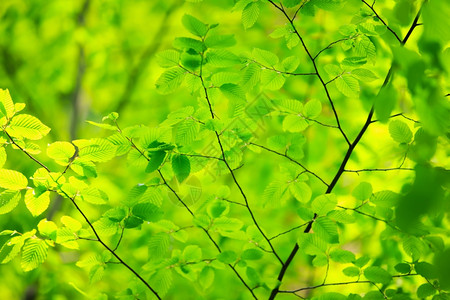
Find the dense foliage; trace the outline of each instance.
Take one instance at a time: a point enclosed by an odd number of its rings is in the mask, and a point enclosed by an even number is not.
[[[449,178],[449,142],[450,4],[442,0],[311,0],[67,1],[42,1],[4,0],[0,2],[0,214],[1,299],[321,299],[450,299]]]

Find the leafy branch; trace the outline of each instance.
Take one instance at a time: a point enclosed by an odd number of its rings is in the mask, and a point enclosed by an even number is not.
[[[220,149],[223,160],[232,178],[234,183],[238,188],[245,202],[245,204],[253,222],[263,237],[269,245],[273,253],[279,262],[283,265],[283,263],[280,257],[277,253],[269,238],[266,235],[259,224],[249,204],[247,197],[237,179],[232,168],[230,166],[226,158],[225,153],[220,136],[218,131],[214,130],[215,135]],[[203,50],[200,54],[201,58],[200,67],[200,71],[199,75],[201,83],[204,93],[205,99],[208,105],[212,120],[215,119],[215,116],[208,92],[208,88],[206,87],[203,75],[204,54]],[[204,40],[204,37],[201,38]]]
[[[279,293],[296,293],[302,291],[315,289],[323,287],[332,286],[339,286],[353,284],[375,284],[375,282],[368,280],[357,280],[355,281],[340,282],[330,283],[323,283],[318,285],[301,288],[293,290],[280,290]],[[395,278],[399,278],[420,275],[418,274],[397,274],[399,275],[394,275],[391,277]]]
[[[280,74],[283,74],[295,76],[303,76],[314,75],[318,75],[315,73],[297,73],[282,71],[278,70],[273,67],[269,67],[255,60],[251,60],[251,62],[256,64],[260,66],[264,69],[272,70],[273,71]]]
[[[283,13],[285,17],[291,25],[292,29],[299,39],[303,47],[313,66],[318,79],[322,85],[334,114],[338,128],[348,145],[350,145],[350,141],[345,133],[342,128],[333,100],[332,100],[326,84],[319,72],[318,69],[315,58],[311,54],[306,45],[302,37],[294,24],[295,17],[291,18],[283,7],[276,4],[271,0],[268,0],[271,4]]]
[[[195,214],[183,200],[173,188],[174,187],[170,186],[165,177],[160,169],[157,169],[158,173],[163,181],[163,185],[165,185],[183,206],[189,213],[195,219]],[[118,129],[119,133],[121,133],[129,142],[132,148],[136,150],[143,157],[148,161],[150,161],[150,159],[134,142],[131,138],[123,134],[123,132],[120,128],[117,122],[115,120],[115,124]],[[248,285],[232,264],[228,264],[228,265],[251,294],[254,299],[258,299],[254,293],[252,288]],[[217,243],[213,238],[207,229],[203,227],[200,227],[205,234],[206,234],[208,238],[213,244],[219,253],[223,253],[220,247]]]
[[[132,267],[121,258],[115,251],[115,249],[111,249],[102,239],[97,232],[92,223],[83,210],[80,208],[75,200],[76,195],[72,197],[65,191],[58,186],[58,191],[65,196],[65,198],[69,199],[72,203],[76,209],[82,216],[94,234],[97,242],[98,242],[110,253],[124,266],[134,274],[153,294],[157,299],[162,299],[150,284]],[[20,151],[26,155],[36,163],[46,170],[51,175],[51,170],[44,164],[37,159],[21,147],[4,128],[3,131],[13,145],[17,147]],[[56,185],[60,184],[55,180]]]
[[[371,123],[374,112],[374,107],[371,108],[364,124],[353,142],[350,142],[345,134],[342,130],[337,113],[335,109],[334,104],[331,98],[326,85],[318,72],[316,63],[305,44],[304,41],[294,25],[294,18],[290,18],[283,6],[275,4],[272,0],[267,0],[276,8],[282,12],[291,25],[294,31],[299,38],[302,44],[304,49],[311,61],[317,74],[317,76],[325,90],[327,96],[336,118],[337,125],[349,146],[337,172],[332,181],[329,185],[325,193],[327,194],[331,193],[345,170],[345,167],[353,152]],[[285,274],[288,268],[299,249],[298,243],[296,243],[282,267],[277,278],[279,282],[282,282]],[[417,24],[420,13],[420,9],[403,41],[398,38],[402,45],[406,43]],[[303,233],[309,233],[313,223],[317,217],[317,213],[314,213],[314,217],[309,223]],[[392,74],[392,66],[387,75],[381,88],[383,88],[388,84]],[[269,300],[273,300],[279,292],[279,285],[272,290]]]
[[[287,159],[295,164],[299,165],[302,168],[308,173],[312,175],[318,179],[325,185],[328,187],[329,185],[319,176],[314,172],[311,171],[307,168],[301,163],[289,156],[285,153],[284,154],[277,151],[269,148],[265,146],[252,142],[250,142],[249,145],[252,145],[258,147],[267,151],[286,158]]]

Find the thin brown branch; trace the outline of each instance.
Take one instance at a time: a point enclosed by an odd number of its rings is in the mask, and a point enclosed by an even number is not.
[[[383,24],[395,37],[399,42],[403,44],[402,40],[396,33],[393,29],[388,26],[386,22],[382,19],[373,7],[373,5],[369,5],[365,0],[361,0],[366,6],[370,8],[375,15]]]
[[[250,61],[260,66],[265,69],[271,70],[277,73],[282,74],[290,75],[295,76],[303,76],[314,75],[318,75],[314,72],[315,73],[298,73],[282,71],[278,70],[273,67],[270,67],[266,66],[259,62],[255,60],[252,60]]]
[[[325,185],[328,187],[329,185],[319,176],[315,173],[311,171],[307,168],[301,163],[287,155],[274,150],[262,145],[257,144],[252,142],[249,143],[249,144],[263,149],[267,151],[283,157],[298,165],[302,168],[308,173],[312,175],[318,179]]]
[[[367,280],[359,280],[355,281],[342,282],[330,283],[323,283],[318,285],[301,288],[293,290],[284,290],[278,291],[281,293],[296,293],[301,291],[314,289],[323,287],[332,286],[337,286],[353,284],[371,284],[374,282]],[[417,276],[419,274],[400,274],[398,275],[393,275],[392,277],[396,278],[413,276]]]
[[[269,245],[273,253],[279,262],[283,265],[283,262],[280,257],[277,253],[275,249],[270,240],[264,232],[256,219],[255,215],[250,207],[247,197],[237,179],[232,168],[230,166],[226,158],[224,148],[218,131],[214,131],[216,136],[217,142],[219,146],[223,160],[232,178],[234,183],[237,187],[239,189],[240,193],[244,200],[247,209],[254,224],[263,237]],[[204,81],[203,74],[204,54],[202,51],[201,55],[200,72],[200,78],[204,93],[206,102],[207,102],[212,119],[215,119],[215,116],[211,102],[209,98],[208,91]]]
[[[98,242],[109,252],[123,265],[133,273],[150,291],[154,294],[157,299],[162,299],[158,294],[142,276],[122,259],[119,255],[115,253],[115,251],[108,246],[101,238],[94,227],[93,224],[84,212],[78,205],[75,200],[75,196],[71,197],[62,189],[58,187],[58,191],[62,194],[68,199],[70,200],[76,209],[82,216],[90,228],[93,232]],[[8,133],[4,130],[5,134],[7,135],[11,142],[13,144],[21,150],[25,154],[31,159],[46,170],[47,172],[51,173],[50,169],[48,168],[41,162],[35,158],[18,145]],[[58,183],[56,180],[55,182],[57,185]]]

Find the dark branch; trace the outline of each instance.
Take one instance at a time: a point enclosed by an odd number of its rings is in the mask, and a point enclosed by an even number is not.
[[[378,14],[373,7],[374,6],[369,5],[365,0],[361,0],[366,6],[370,8],[375,15],[383,24],[395,37],[400,43],[405,44],[401,41],[403,40],[397,35],[395,31],[390,28],[387,24]]]
[[[226,158],[225,153],[219,133],[220,132],[214,131],[216,136],[217,142],[219,146],[221,153],[223,161],[228,169],[231,176],[235,185],[236,185],[240,192],[243,198],[248,211],[253,222],[263,237],[269,245],[273,253],[279,262],[283,265],[283,262],[277,253],[269,238],[266,235],[259,224],[249,204],[247,197],[237,179],[232,168],[230,166]],[[209,98],[208,91],[204,81],[203,74],[204,53],[202,51],[201,55],[200,72],[200,78],[204,93],[206,101],[208,105],[212,119],[215,119],[215,114],[214,114],[211,102]]]
[[[306,45],[302,37],[298,31],[294,24],[294,19],[289,17],[289,16],[282,6],[277,5],[271,0],[267,0],[285,15],[285,17],[289,22],[295,34],[296,34],[300,41],[313,66],[318,79],[321,83],[325,92],[335,117],[337,125],[341,133],[348,145],[350,145],[350,141],[347,136],[343,130],[333,101],[331,97],[327,87],[323,79],[318,71],[318,68],[314,58],[311,54]]]

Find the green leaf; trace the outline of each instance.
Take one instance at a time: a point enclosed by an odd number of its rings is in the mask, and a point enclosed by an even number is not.
[[[356,260],[354,264],[360,268],[361,268],[367,264],[370,260],[371,259],[367,256],[362,256]]]
[[[341,66],[348,67],[354,67],[363,65],[367,63],[367,59],[364,57],[350,57],[346,58],[342,61]]]
[[[284,131],[295,132],[301,132],[305,130],[309,125],[308,121],[303,118],[303,117],[296,115],[287,115],[284,119],[282,124],[283,128]]]
[[[320,255],[316,255],[312,262],[313,266],[318,267],[320,267],[325,266],[329,264],[328,257],[324,254],[318,254]]]
[[[25,114],[21,114],[16,116],[11,120],[10,125],[7,129],[7,131],[11,136],[19,138],[25,138],[33,140],[38,140],[42,138],[50,132],[50,128],[44,125],[40,120],[33,116]]]
[[[221,252],[218,256],[217,254],[217,259],[221,262],[226,263],[224,264],[229,264],[233,263],[237,260],[238,256],[236,253],[236,252],[229,250]]]
[[[356,69],[352,70],[351,73],[354,76],[359,80],[362,82],[370,82],[380,78],[371,71],[367,69],[359,68]]]
[[[266,69],[262,71],[261,82],[265,87],[266,88],[270,90],[278,90],[282,88],[286,80],[284,76],[281,73]]]
[[[15,110],[14,104],[12,100],[8,89],[0,89],[0,101],[2,109],[1,110],[0,117],[2,117],[6,115],[7,118],[11,118],[14,114]]]
[[[132,213],[136,216],[146,221],[153,222],[154,222],[160,219],[163,214],[163,212],[155,205],[151,203],[139,203],[134,206],[132,210]]]
[[[75,152],[75,148],[72,143],[66,142],[55,142],[47,146],[47,155],[51,158],[55,160],[58,164],[65,165],[69,163],[70,159],[74,156]]]
[[[227,50],[223,49],[214,49],[216,50],[211,50],[206,53],[206,59],[207,63],[215,67],[231,67],[235,65],[240,63],[240,60],[238,56]]]
[[[170,237],[168,234],[164,233],[158,233],[156,234],[151,236],[149,240],[148,247],[148,251],[150,260],[157,260],[163,257],[168,250],[170,243]]]
[[[47,243],[40,239],[35,238],[31,238],[26,241],[23,247],[22,251],[21,266],[24,271],[27,272],[35,269],[44,262],[47,257],[48,247]]]
[[[436,292],[436,288],[435,290],[434,286],[429,283],[425,283],[421,285],[420,285],[418,289],[417,290],[417,297],[421,299],[426,298],[435,294]]]
[[[397,90],[391,85],[393,84],[389,84],[381,89],[374,101],[375,112],[377,118],[380,122],[384,123],[388,121],[391,113],[395,107],[397,103]]]
[[[50,192],[46,191],[42,193],[38,194],[36,194],[35,189],[28,189],[25,194],[24,198],[26,206],[30,212],[34,217],[38,216],[44,212],[48,207],[50,202]]]
[[[202,251],[200,247],[196,245],[190,245],[185,248],[184,248],[182,256],[185,261],[197,261],[201,259],[202,259]]]
[[[242,82],[244,86],[249,86],[247,87],[252,88],[260,82],[261,76],[261,67],[256,64],[249,64],[247,68],[246,68],[242,78]]]
[[[205,290],[212,286],[215,276],[214,268],[208,266],[203,268],[199,275],[199,283],[203,290]]]
[[[97,173],[96,169],[95,164],[89,161],[75,160],[70,166],[71,169],[76,173],[81,176],[88,177],[93,177],[93,178],[97,177]]]
[[[272,67],[276,65],[279,61],[277,55],[269,51],[257,48],[254,48],[252,54],[253,58],[258,62],[266,66],[267,67]]]
[[[317,118],[320,114],[322,110],[322,106],[320,101],[318,100],[312,100],[308,102],[307,102],[304,107],[303,113],[305,117],[313,119]]]
[[[305,253],[311,255],[327,254],[326,253],[327,247],[327,243],[320,237],[318,233],[314,232],[315,233],[301,233],[299,236],[297,241],[300,249]]]
[[[241,229],[244,223],[240,220],[235,218],[231,218],[225,217],[221,216],[223,217],[216,218],[214,221],[214,228],[218,230],[220,232],[233,232],[237,231]]]
[[[162,94],[167,94],[171,93],[177,88],[181,85],[184,79],[186,71],[178,67],[174,67],[174,68],[169,69],[162,73],[156,83],[156,90]]]
[[[101,162],[105,162],[111,159],[115,156],[116,152],[116,146],[112,144],[112,143],[105,139],[91,139],[86,146],[82,147],[77,145],[79,149],[79,158],[85,161]],[[74,141],[74,143],[76,142],[78,141]]]
[[[414,268],[418,274],[427,279],[434,279],[438,277],[436,266],[433,265],[427,262],[418,262],[414,264]]]
[[[181,65],[185,67],[190,70],[194,71],[200,66],[201,62],[201,57],[200,55],[195,53],[193,54],[192,54],[189,52],[183,52],[180,57]],[[193,74],[188,74],[191,75]]]
[[[339,66],[331,64],[328,64],[324,66],[324,69],[328,75],[333,78],[341,75],[342,74],[342,70]]]
[[[409,264],[405,263],[400,263],[394,266],[394,267],[396,271],[403,274],[407,274],[410,273],[411,269],[411,266]]]
[[[263,253],[261,250],[257,249],[245,249],[241,255],[241,259],[246,260],[258,260],[262,258],[263,257]]]
[[[343,75],[334,80],[337,89],[344,95],[350,97],[356,97],[359,93],[360,90],[358,81],[353,77],[349,75]]]
[[[24,189],[27,187],[28,183],[27,179],[22,173],[12,170],[4,169],[0,169],[0,187],[7,189],[14,190],[19,190]]]
[[[178,49],[182,50],[186,50],[188,51],[192,49],[193,52],[200,53],[204,51],[204,45],[202,41],[201,40],[185,37],[178,37],[174,39],[173,46]]]
[[[118,226],[116,222],[111,221],[108,217],[103,217],[93,223],[94,228],[95,228],[100,235],[109,236],[116,234],[118,230]],[[72,232],[69,233],[73,236]]]
[[[7,159],[7,155],[4,147],[0,147],[0,167],[1,169],[4,165]]]
[[[364,271],[364,276],[370,281],[376,283],[388,284],[392,279],[392,277],[390,273],[380,267],[374,266],[369,266],[371,267],[367,267]]]
[[[38,224],[37,227],[41,235],[51,238],[52,240],[56,240],[57,225],[53,222],[46,219],[42,219]]]
[[[238,85],[230,83],[225,83],[227,84],[224,84],[219,88],[222,93],[229,99],[233,101],[233,100],[240,101],[246,101],[245,91]]]
[[[236,43],[236,41],[233,34],[226,35],[223,35],[215,34],[208,36],[205,40],[205,45],[209,48],[224,48],[234,46]]]
[[[359,268],[354,266],[349,266],[351,267],[347,267],[344,269],[343,270],[344,275],[348,276],[349,277],[355,277],[359,276],[360,272],[360,270]]]
[[[217,218],[228,213],[229,209],[229,203],[223,200],[217,200],[210,203],[207,208],[208,215],[212,218]]]
[[[77,220],[69,216],[62,216],[60,220],[61,220],[61,223],[72,231],[74,232],[78,232],[82,227],[81,223]]]
[[[88,120],[87,123],[89,123],[91,125],[104,129],[108,130],[117,131],[117,127],[112,125],[103,123],[99,123],[91,121]]]
[[[391,208],[396,206],[399,200],[399,195],[389,190],[384,190],[386,191],[381,191],[374,193],[373,197],[371,198],[371,202],[380,207]]]
[[[347,250],[337,249],[335,249],[330,252],[330,257],[333,261],[341,263],[351,263],[355,261],[356,259],[354,253],[351,252]]]
[[[314,199],[311,205],[312,210],[318,215],[325,215],[336,207],[337,203],[336,195],[332,194],[325,194],[319,196]]]
[[[212,75],[211,80],[214,85],[219,87],[225,84],[231,83],[232,84],[238,84],[241,78],[239,73],[231,72],[219,72]]]
[[[185,14],[182,18],[182,23],[187,30],[194,35],[195,35],[199,37],[204,37],[208,30],[208,26],[196,18],[188,14]]]
[[[403,248],[407,254],[411,257],[413,261],[418,261],[425,253],[427,245],[420,239],[414,236],[409,236],[403,239]]]
[[[89,187],[85,188],[80,191],[81,197],[84,201],[94,204],[104,204],[108,202],[108,195],[104,192],[96,188],[92,187]]]
[[[176,155],[173,155],[171,160],[172,166],[173,171],[179,183],[180,182],[181,183],[189,176],[191,168],[190,167],[190,162],[188,158],[184,155],[174,154]]]
[[[8,213],[12,211],[18,204],[21,198],[21,195],[19,191],[16,191],[6,190],[0,193],[0,215]]]
[[[113,121],[113,122],[117,120],[118,120],[119,116],[120,115],[116,112],[112,112],[102,118],[102,122],[106,121],[107,120]]]
[[[288,72],[294,72],[298,67],[300,63],[300,58],[299,60],[298,56],[289,56],[282,61],[282,65],[285,71]]]
[[[89,280],[90,284],[93,284],[98,282],[103,279],[105,268],[103,265],[94,265],[89,271]]]
[[[156,56],[156,61],[161,67],[165,68],[169,68],[178,66],[180,59],[180,52],[170,49],[171,50],[167,50],[159,52]]]
[[[250,2],[250,3],[246,5],[242,12],[242,22],[245,29],[251,28],[254,25],[258,18],[260,13],[260,6],[259,2]]]
[[[413,135],[408,125],[407,124],[400,120],[394,120],[389,123],[389,132],[394,141],[395,141],[399,143],[410,143],[412,139]]]
[[[325,241],[332,244],[337,243],[339,243],[339,237],[338,233],[337,226],[332,220],[327,217],[320,217],[313,222],[312,228],[317,235]]]
[[[312,192],[310,187],[305,182],[299,181],[294,181],[289,185],[289,189],[291,193],[299,202],[306,203],[311,199]]]
[[[261,281],[261,279],[258,272],[253,268],[251,267],[247,267],[246,270],[246,274],[251,286],[253,286],[258,285]]]
[[[352,195],[358,200],[364,201],[370,198],[372,194],[372,186],[370,183],[366,182],[362,182],[358,184],[352,192]]]
[[[157,170],[162,164],[163,163],[166,156],[166,152],[164,151],[156,151],[151,153],[150,159],[145,170],[146,173],[151,173]]]

